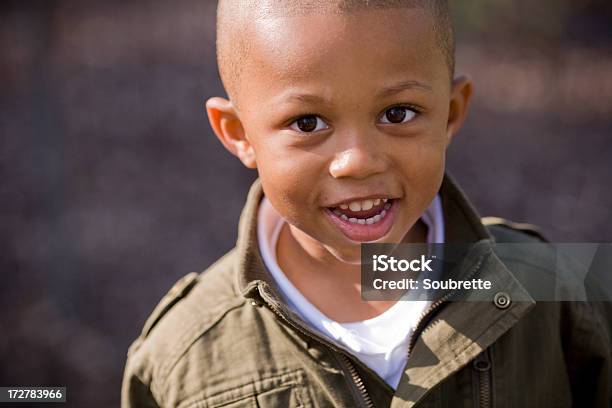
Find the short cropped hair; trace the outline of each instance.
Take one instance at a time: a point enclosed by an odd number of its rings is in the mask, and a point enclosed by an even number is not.
[[[249,19],[276,16],[299,15],[324,12],[331,12],[343,14],[365,9],[412,8],[421,8],[431,13],[434,23],[434,30],[438,44],[448,67],[451,80],[454,75],[455,69],[455,48],[454,31],[449,9],[448,0],[219,0],[217,10],[217,61],[222,82],[229,95],[233,94],[240,75],[242,66],[241,59],[247,55],[250,48],[248,38],[240,33]]]

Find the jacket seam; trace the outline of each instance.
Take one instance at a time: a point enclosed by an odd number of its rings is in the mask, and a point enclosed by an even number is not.
[[[181,359],[186,355],[189,350],[197,340],[225,318],[229,312],[239,308],[247,301],[244,299],[236,299],[223,304],[224,307],[220,307],[221,311],[217,313],[211,318],[203,322],[200,328],[192,332],[188,331],[181,337],[176,348],[179,352],[174,354],[169,357],[169,363],[159,368],[161,381],[160,388],[164,392],[160,395],[166,395],[168,390],[171,374]],[[197,310],[202,310],[199,306]]]
[[[290,376],[297,375],[298,378],[290,378],[290,381],[286,381],[280,384],[275,388],[297,386],[305,386],[305,382],[303,378],[300,381],[299,374],[304,374],[304,371],[302,367],[288,370],[283,370],[276,372],[270,372],[268,375],[258,379],[251,379],[248,383],[228,388],[207,396],[202,395],[203,390],[196,396],[191,397],[191,399],[183,401],[176,408],[184,408],[191,407],[194,403],[204,402],[209,399],[237,390],[239,390],[250,384],[253,386],[253,391],[237,398],[233,401],[238,401],[244,398],[258,395],[257,391],[258,389],[258,384],[263,383],[264,381],[285,376]]]

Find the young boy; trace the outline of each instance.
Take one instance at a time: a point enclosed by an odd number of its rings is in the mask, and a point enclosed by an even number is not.
[[[493,241],[538,242],[536,237],[506,224],[486,228],[460,189],[445,172],[446,149],[465,118],[473,88],[469,78],[454,75],[454,40],[446,1],[391,0],[279,0],[263,1],[221,0],[218,9],[218,64],[229,99],[211,98],[206,105],[210,122],[221,143],[246,166],[258,170],[259,180],[252,186],[241,219],[236,247],[203,273],[187,275],[164,297],[129,350],[122,393],[123,407],[536,407],[607,406],[610,402],[610,338],[600,328],[595,312],[585,303],[535,303],[512,276],[531,261],[515,262],[491,255]],[[464,262],[474,262],[473,275],[495,283],[495,296],[484,302],[366,301],[361,298],[360,267],[361,243],[452,243],[475,244]]]

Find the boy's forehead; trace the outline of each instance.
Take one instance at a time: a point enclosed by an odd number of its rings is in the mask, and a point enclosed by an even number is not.
[[[243,68],[250,79],[250,87],[258,88],[257,82],[264,82],[272,78],[274,84],[292,85],[304,80],[313,85],[325,82],[347,82],[356,80],[373,85],[411,78],[432,83],[432,75],[439,73],[443,80],[447,79],[445,62],[435,48],[435,41],[431,23],[422,10],[381,10],[377,11],[367,10],[346,15],[333,13],[329,14],[274,16],[252,20],[248,37],[248,58],[243,60]]]
[[[301,66],[305,68],[315,65],[329,65],[335,60],[352,55],[362,65],[370,65],[378,59],[384,59],[386,64],[418,58],[423,60],[434,45],[434,34],[424,13],[416,11],[412,12],[393,12],[386,10],[378,12],[369,11],[347,15],[335,14],[323,14],[261,18],[252,22],[248,36],[250,56],[253,61],[262,62],[267,59],[271,63],[279,66],[292,67],[297,71]]]
[[[433,15],[415,2],[398,1],[395,8],[392,1],[381,1],[385,7],[376,7],[376,1],[358,1],[351,5],[349,1],[329,1],[311,0],[296,2],[288,0],[242,1],[234,11],[234,17],[228,24],[232,26],[219,27],[218,47],[220,68],[226,89],[233,99],[246,86],[242,75],[247,69],[250,85],[260,74],[277,75],[280,79],[295,80],[300,77],[316,75],[336,62],[346,63],[351,51],[355,54],[352,63],[375,69],[372,60],[384,59],[387,65],[380,70],[381,75],[398,65],[408,62],[420,62],[421,67],[434,63],[441,67],[429,66],[428,70],[447,72],[445,60],[437,46]],[[220,25],[227,18],[221,18]],[[220,16],[224,13],[220,6]],[[397,68],[406,69],[405,65]],[[295,3],[295,7],[287,6]]]

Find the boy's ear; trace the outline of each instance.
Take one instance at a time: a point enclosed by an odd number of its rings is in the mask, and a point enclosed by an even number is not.
[[[447,146],[449,145],[453,136],[458,132],[467,116],[468,111],[473,91],[473,85],[471,79],[467,76],[458,76],[453,80],[451,92],[450,106],[447,127]]]
[[[226,99],[219,97],[212,97],[206,103],[206,109],[209,120],[214,132],[226,149],[239,158],[246,167],[253,169],[257,167],[253,148],[248,139],[233,103]]]

